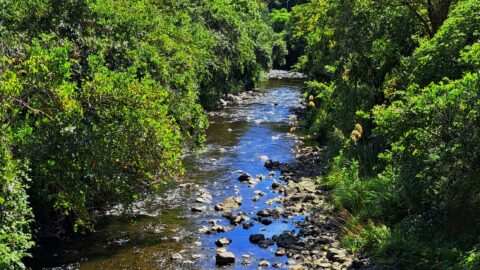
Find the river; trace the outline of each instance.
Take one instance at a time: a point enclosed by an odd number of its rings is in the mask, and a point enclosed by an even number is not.
[[[281,195],[271,190],[272,179],[267,178],[252,187],[238,181],[239,170],[253,175],[267,175],[271,172],[264,167],[266,157],[286,163],[291,162],[295,159],[295,150],[301,143],[295,135],[289,133],[290,127],[296,123],[291,109],[300,107],[300,92],[301,82],[289,80],[270,80],[260,84],[255,97],[210,115],[210,126],[207,132],[206,147],[196,154],[190,154],[184,158],[185,174],[181,179],[165,184],[161,193],[136,203],[129,214],[121,214],[113,209],[107,217],[101,219],[96,232],[67,241],[44,243],[33,263],[33,269],[215,269],[215,241],[222,236],[234,240],[227,248],[236,255],[236,263],[226,269],[256,269],[261,259],[267,259],[270,263],[277,262],[285,264],[287,257],[275,257],[275,245],[265,249],[250,243],[248,239],[250,234],[262,232],[267,237],[289,230],[295,230],[294,222],[304,217],[275,219],[268,227],[256,221],[251,229],[244,229],[240,226],[232,226],[220,213],[213,210],[213,205],[230,196],[242,196],[243,202],[238,211],[243,211],[253,218],[258,210],[282,206],[278,204],[266,205],[267,201]],[[200,213],[192,213],[191,209],[199,190],[207,190],[213,197],[211,204],[206,204],[210,210]],[[219,224],[232,227],[231,231],[214,235],[201,234],[198,230],[202,225],[207,225],[210,220],[217,220]],[[257,201],[253,201],[254,191],[261,191],[266,194]],[[180,260],[172,260],[173,254],[182,255]],[[243,265],[242,260],[249,260],[251,264]],[[273,178],[278,179],[279,171]]]

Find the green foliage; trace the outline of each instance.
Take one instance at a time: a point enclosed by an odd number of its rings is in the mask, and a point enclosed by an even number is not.
[[[359,161],[348,159],[344,156],[344,152],[340,150],[340,154],[334,159],[333,166],[331,173],[323,179],[325,183],[335,187],[335,192],[332,198],[337,207],[344,209],[355,215],[357,221],[365,222],[371,219],[376,219],[388,221],[397,220],[397,216],[401,211],[399,203],[393,193],[394,192],[392,183],[395,179],[391,170],[385,171],[385,174],[374,177],[364,178],[360,176],[360,171]],[[396,212],[389,212],[390,209],[396,209]]]
[[[32,219],[32,212],[28,202],[28,197],[26,191],[28,178],[25,172],[27,167],[18,160],[14,159],[10,150],[12,138],[12,130],[4,124],[7,119],[1,117],[0,136],[0,269],[24,269],[25,267],[22,261],[23,257],[27,256],[27,250],[33,246],[30,227]],[[1,116],[8,108],[9,104],[2,102],[0,108]],[[28,133],[28,129],[18,133],[20,137],[22,132]]]
[[[229,93],[235,93],[245,90],[253,89],[254,83],[260,76],[262,70],[269,69],[272,64],[272,51],[278,41],[272,29],[266,22],[266,15],[267,11],[265,5],[258,1],[248,0],[235,1],[231,0],[208,0],[200,10],[206,25],[212,33],[215,40],[215,44],[212,49],[213,56],[210,62],[206,62],[209,72],[207,79],[201,83],[200,92],[200,99],[203,105],[210,108],[214,105],[213,101]]]
[[[302,4],[306,2],[306,0],[265,0],[263,1],[267,2],[269,8],[272,9],[280,9],[284,8],[289,10],[293,7],[297,5]]]
[[[479,61],[473,59],[475,51],[471,51],[471,45],[478,42],[480,38],[480,32],[478,28],[480,24],[480,1],[471,0],[469,1],[461,1],[456,7],[433,38],[422,43],[416,50],[412,57],[410,65],[412,70],[410,76],[412,82],[425,86],[432,82],[438,82],[447,77],[450,79],[459,79],[465,71],[471,70],[472,66],[468,65],[468,58],[470,61]],[[467,62],[463,61],[461,54],[466,48],[465,57]],[[477,45],[472,48],[475,49]]]
[[[314,107],[309,110],[307,117],[307,124],[309,127],[309,133],[313,134],[317,138],[321,140],[325,140],[328,135],[329,128],[332,124],[329,113],[324,109],[329,107],[328,103],[331,99],[331,96],[333,92],[334,85],[328,85],[314,81],[306,82],[304,93],[305,97],[309,100],[310,105],[314,105]],[[313,97],[313,100],[310,100],[310,97]]]
[[[180,156],[186,150],[192,150],[204,143],[204,132],[208,124],[203,108],[212,108],[219,98],[229,93],[252,89],[261,72],[271,66],[274,48],[281,45],[268,23],[266,4],[255,0],[161,1],[151,0],[147,1],[75,0],[20,1],[0,0],[0,138],[1,142],[0,155],[0,208],[0,269],[20,268],[27,249],[32,246],[29,226],[33,210],[37,225],[48,226],[61,221],[67,230],[82,231],[94,230],[97,211],[118,203],[127,204],[150,192],[155,192],[160,182],[170,179],[183,172]]]
[[[290,13],[284,8],[280,9],[273,9],[270,13],[270,18],[273,28],[275,32],[279,32],[286,31],[291,21],[291,13]]]
[[[478,152],[480,148],[480,140],[476,133],[470,132],[477,129],[480,122],[480,116],[478,112],[480,87],[478,74],[466,74],[462,79],[455,81],[449,81],[433,84],[423,89],[413,85],[404,94],[403,98],[387,107],[379,108],[374,111],[377,126],[377,132],[385,135],[391,143],[391,149],[383,156],[389,163],[397,165],[396,169],[401,181],[397,182],[399,195],[411,211],[422,214],[426,211],[439,211],[437,216],[445,225],[449,229],[462,231],[476,226],[480,217],[478,213],[480,206],[478,202],[480,191],[476,184],[476,175],[478,175]]]
[[[294,7],[292,17],[294,34],[297,39],[306,41],[305,54],[297,64],[298,68],[308,73],[316,81],[306,82],[305,98],[312,96],[314,103],[308,110],[310,131],[321,135],[320,139],[335,138],[329,134],[351,134],[350,139],[341,139],[340,153],[332,162],[332,169],[329,175],[320,180],[334,187],[331,198],[346,218],[344,243],[354,251],[368,252],[377,264],[394,266],[400,269],[478,269],[478,224],[480,220],[480,191],[478,183],[480,142],[477,133],[480,123],[480,116],[478,112],[480,91],[478,70],[480,57],[479,34],[479,1],[366,1],[311,0],[305,4]]]
[[[478,269],[480,266],[480,251],[478,246],[476,246],[476,247],[466,254],[466,255],[463,259],[460,265],[465,269],[471,270],[476,269]]]

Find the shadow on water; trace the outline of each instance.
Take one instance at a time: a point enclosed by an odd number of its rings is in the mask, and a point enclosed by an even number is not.
[[[266,259],[272,262],[286,263],[287,258],[274,256],[275,245],[266,250],[248,242],[248,236],[253,233],[264,233],[268,238],[285,230],[295,230],[294,222],[302,219],[302,217],[288,219],[280,218],[267,227],[258,222],[251,228],[246,230],[239,226],[228,232],[214,235],[203,235],[198,232],[199,227],[207,224],[209,220],[216,219],[220,225],[229,225],[227,220],[221,217],[220,213],[213,211],[213,205],[229,196],[243,196],[243,202],[240,210],[253,217],[258,210],[282,206],[277,204],[267,205],[265,201],[281,196],[270,189],[272,180],[263,180],[252,189],[237,181],[237,170],[245,171],[254,176],[269,173],[263,165],[265,157],[282,162],[290,162],[294,160],[294,149],[300,145],[299,139],[288,133],[293,118],[290,109],[299,107],[301,81],[292,81],[279,80],[264,82],[259,86],[259,97],[210,115],[211,124],[207,132],[207,142],[205,148],[198,154],[187,155],[184,160],[186,173],[181,182],[196,185],[209,191],[213,197],[213,202],[209,205],[209,210],[200,214],[190,213],[191,204],[195,199],[195,191],[170,183],[158,194],[136,204],[131,214],[120,214],[116,211],[101,220],[96,232],[62,243],[46,243],[35,260],[34,269],[154,269],[215,269],[215,240],[222,236],[230,238],[234,241],[227,249],[237,256],[236,264],[226,269],[256,269],[259,260]],[[267,194],[257,202],[251,201],[255,190],[261,190]],[[248,266],[241,265],[241,255],[249,255],[252,264]],[[183,255],[183,260],[177,261],[171,260],[171,255],[178,252]],[[204,258],[197,260],[192,259],[192,254],[198,254]],[[278,171],[274,179],[278,179]]]

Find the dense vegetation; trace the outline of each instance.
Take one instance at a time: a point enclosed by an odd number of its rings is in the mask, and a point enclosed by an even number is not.
[[[183,151],[195,149],[204,142],[204,131],[208,125],[203,109],[214,109],[217,100],[227,94],[251,89],[264,70],[291,66],[311,76],[304,89],[309,103],[308,120],[309,132],[332,149],[331,172],[319,180],[333,187],[332,197],[345,221],[343,241],[352,251],[367,252],[375,263],[405,269],[478,269],[480,265],[480,181],[480,111],[480,0],[195,0],[156,0],[134,1],[92,0],[30,0],[24,1],[0,0],[0,269],[21,269],[37,235],[93,231],[96,219],[107,207],[120,203],[127,204],[158,188],[159,183],[183,173],[180,158]]]
[[[345,220],[343,242],[353,251],[367,252],[377,264],[392,266],[402,269],[478,269],[480,265],[480,198],[480,139],[479,135],[480,121],[480,0],[455,1],[451,0],[423,1],[311,0],[304,4],[295,6],[291,13],[294,38],[306,41],[305,53],[295,66],[311,75],[311,81],[307,82],[305,95],[310,101],[308,120],[310,132],[335,149],[331,173],[319,180],[335,188],[332,195]]]
[[[180,158],[182,151],[195,148],[204,142],[203,133],[208,124],[202,108],[212,108],[218,98],[226,94],[252,88],[263,70],[271,67],[274,47],[284,47],[282,40],[275,40],[275,34],[267,23],[268,11],[266,4],[255,0],[150,0],[146,1],[68,0],[21,1],[1,0],[0,6],[0,269],[18,269],[24,267],[22,260],[32,245],[32,228],[42,234],[54,234],[63,230],[80,232],[94,229],[96,217],[107,207],[119,203],[128,203],[149,192],[154,192],[160,182],[182,173]]]
[[[298,59],[303,53],[305,47],[305,43],[303,39],[298,39],[294,38],[292,28],[293,21],[291,11],[293,7],[306,2],[306,0],[267,0],[268,7],[270,11],[268,20],[276,35],[275,39],[278,45],[274,47],[273,54],[273,68],[282,69],[289,69],[296,63]]]

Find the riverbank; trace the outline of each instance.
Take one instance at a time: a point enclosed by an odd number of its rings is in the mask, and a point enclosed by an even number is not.
[[[351,254],[343,248],[340,241],[342,220],[340,215],[329,201],[329,188],[317,181],[318,176],[328,172],[328,164],[326,158],[326,148],[308,146],[297,150],[295,163],[280,164],[281,178],[284,182],[278,186],[279,192],[284,195],[282,202],[285,209],[284,216],[305,216],[304,221],[297,222],[298,233],[286,232],[282,233],[276,240],[279,247],[277,253],[284,253],[288,257],[295,260],[291,269],[366,269],[368,264],[367,260],[359,258],[356,254]],[[272,162],[266,162],[267,167]]]

